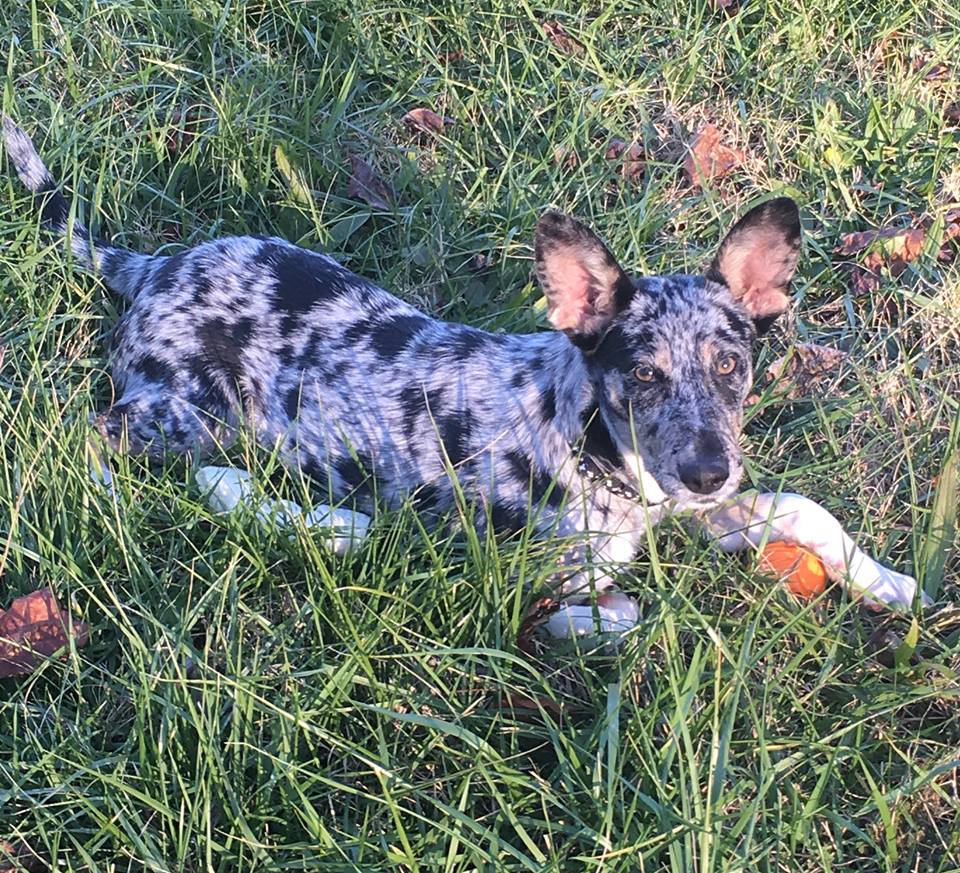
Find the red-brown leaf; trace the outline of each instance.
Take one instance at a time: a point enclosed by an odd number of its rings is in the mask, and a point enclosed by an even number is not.
[[[710,0],[710,4],[715,12],[724,12],[731,15],[738,11],[738,0]]]
[[[615,138],[608,143],[604,156],[609,160],[622,159],[620,173],[624,180],[633,181],[642,177],[645,171],[645,155],[642,146],[638,143],[627,144],[622,140]]]
[[[556,47],[565,54],[578,56],[583,54],[585,50],[584,45],[567,33],[561,23],[553,20],[543,21],[541,26],[545,34]]]
[[[402,121],[410,128],[429,133],[442,133],[446,127],[454,124],[454,119],[442,116],[427,108],[416,108],[408,112],[402,117]]]
[[[542,709],[555,716],[561,716],[563,711],[560,705],[548,697],[542,696],[530,697],[519,693],[509,692],[503,695],[501,699],[501,707],[506,708],[524,710],[532,710],[538,712]]]
[[[724,176],[743,162],[745,158],[744,152],[727,146],[722,142],[723,134],[714,124],[706,124],[697,134],[684,161],[684,173],[692,186],[698,187],[706,181]]]
[[[566,169],[571,170],[577,167],[579,163],[579,155],[575,149],[562,146],[558,146],[554,149],[553,156],[553,160],[555,164],[563,167]]]
[[[21,870],[34,871],[48,870],[50,868],[37,853],[25,841],[18,841],[14,843],[0,841],[0,873],[14,873]]]
[[[848,353],[832,347],[810,343],[797,343],[794,347],[793,352],[776,360],[767,368],[766,376],[769,381],[778,381],[778,390],[791,399],[816,394],[822,383],[832,376],[848,358]]]
[[[375,209],[390,210],[395,196],[391,187],[377,172],[372,166],[357,155],[350,155],[352,172],[347,191],[347,196],[356,199],[362,199]]]
[[[0,678],[30,674],[48,657],[69,645],[71,634],[77,647],[83,646],[89,638],[89,628],[81,621],[68,622],[50,587],[16,598],[6,612],[0,611]]]
[[[875,271],[864,268],[854,264],[850,269],[850,277],[852,290],[856,296],[868,295],[873,293],[879,289],[881,282],[881,278]]]
[[[550,597],[543,597],[534,602],[527,610],[521,622],[517,639],[518,648],[529,654],[535,654],[531,639],[538,629],[560,606],[560,602]]]

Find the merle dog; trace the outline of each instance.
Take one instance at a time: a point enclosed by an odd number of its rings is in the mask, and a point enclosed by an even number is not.
[[[739,441],[743,402],[751,380],[751,343],[788,305],[788,287],[798,260],[801,230],[797,207],[789,198],[771,199],[748,212],[731,230],[705,274],[631,278],[594,233],[573,218],[550,211],[536,225],[535,268],[555,331],[519,335],[492,333],[431,318],[327,257],[276,238],[235,237],[215,240],[170,256],[144,256],[93,238],[78,222],[68,229],[69,206],[27,135],[6,117],[2,128],[7,152],[22,182],[37,196],[44,224],[67,239],[75,261],[96,272],[129,303],[114,338],[112,374],[120,398],[94,422],[113,449],[152,454],[208,448],[228,442],[241,424],[252,428],[259,442],[320,482],[335,496],[365,503],[374,491],[389,506],[412,496],[424,509],[444,509],[466,494],[481,521],[508,528],[522,527],[532,515],[538,530],[573,539],[570,562],[602,569],[589,575],[599,588],[611,583],[610,568],[633,559],[646,529],[666,512],[708,509],[734,495],[742,475]],[[572,568],[561,580],[565,593],[584,587],[588,574]]]

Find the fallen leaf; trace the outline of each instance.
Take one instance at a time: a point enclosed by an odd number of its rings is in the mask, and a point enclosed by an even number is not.
[[[942,62],[937,62],[930,65],[923,77],[923,81],[928,82],[935,82],[946,81],[952,78],[953,71],[950,66]],[[922,56],[917,56],[914,60],[912,65],[914,72],[920,72],[930,63],[930,59]]]
[[[437,58],[440,62],[451,63],[455,63],[464,60],[465,56],[463,52],[458,50],[454,50],[443,52],[438,54]]]
[[[615,138],[608,143],[605,156],[608,160],[622,159],[620,174],[626,181],[633,181],[642,177],[645,171],[645,156],[643,148],[639,143],[626,144],[623,140]]]
[[[738,9],[738,0],[710,0],[710,5],[715,12],[724,12],[728,14],[734,14]]]
[[[390,210],[395,196],[391,187],[377,172],[371,165],[357,155],[350,155],[352,173],[347,191],[347,196],[356,199],[362,199],[372,207],[384,210]]]
[[[53,594],[48,587],[16,598],[6,612],[0,611],[0,678],[23,675],[33,672],[45,659],[67,646],[72,635],[78,649],[88,641],[89,630],[87,625],[79,621],[68,622]]]
[[[862,267],[858,265],[851,265],[849,270],[852,289],[855,295],[860,296],[872,294],[880,288],[881,282],[881,276],[876,271]]]
[[[917,225],[905,227],[888,227],[844,234],[835,248],[836,253],[849,257],[860,256],[860,264],[850,267],[851,281],[854,292],[858,294],[870,293],[879,287],[883,268],[888,269],[892,277],[899,278],[906,270],[909,263],[918,259],[926,248],[933,219],[927,216]],[[950,209],[943,215],[943,228],[937,255],[938,260],[945,263],[953,260],[957,253],[956,241],[960,239],[960,209]]]
[[[429,133],[442,133],[445,128],[454,124],[454,119],[442,116],[427,108],[417,108],[407,112],[401,119],[410,128]]]
[[[530,697],[519,693],[507,692],[501,697],[500,704],[501,708],[540,711],[541,709],[555,716],[563,715],[563,709],[558,703],[547,697],[539,695],[535,697]]]
[[[706,181],[724,176],[744,161],[746,155],[741,151],[722,144],[722,132],[713,124],[706,124],[697,134],[684,161],[684,172],[691,185],[698,188]]]
[[[560,606],[560,602],[550,597],[543,597],[534,602],[525,613],[518,631],[517,644],[520,649],[528,654],[535,654],[536,650],[532,643],[534,635],[538,629]]]
[[[0,873],[13,873],[24,870],[33,871],[47,870],[50,868],[37,853],[25,841],[19,841],[12,843],[0,840]]]
[[[951,124],[960,124],[960,102],[956,102],[947,105],[944,109],[943,113],[943,117],[945,121]]]
[[[563,53],[577,56],[582,55],[585,51],[584,45],[567,33],[561,23],[551,20],[542,22],[541,26],[545,34],[552,43]]]
[[[840,366],[848,357],[847,353],[832,347],[810,343],[797,343],[791,352],[773,362],[766,370],[767,381],[777,381],[779,391],[788,399],[793,399],[814,394],[820,383],[829,377],[833,377]]]
[[[185,109],[176,109],[171,113],[170,126],[167,131],[165,145],[168,156],[174,158],[191,144],[198,132],[200,117],[200,109],[196,106],[192,106]]]
[[[558,146],[554,149],[553,156],[553,160],[555,164],[563,167],[569,170],[576,168],[579,164],[579,156],[575,149],[562,146]]]
[[[913,261],[922,253],[926,237],[925,229],[916,227],[900,228],[885,228],[844,234],[835,250],[842,255],[856,255],[877,243],[884,243],[883,249],[890,253],[891,257],[906,261]]]
[[[477,253],[469,260],[467,267],[469,271],[474,273],[483,272],[489,269],[493,263],[493,259],[489,254],[481,253]]]
[[[873,51],[874,63],[879,66],[885,66],[896,52],[902,52],[904,39],[903,35],[900,31],[895,29],[886,34],[877,44]]]

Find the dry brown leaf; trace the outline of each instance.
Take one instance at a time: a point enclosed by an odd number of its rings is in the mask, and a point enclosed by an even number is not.
[[[551,614],[559,609],[560,602],[550,597],[543,597],[534,602],[527,610],[518,631],[517,642],[518,648],[528,654],[536,654],[536,648],[533,644],[533,637],[541,625],[548,619]]]
[[[766,370],[767,381],[777,381],[779,392],[783,393],[788,400],[813,394],[822,382],[834,376],[841,365],[848,357],[847,353],[832,347],[810,343],[797,343],[791,352],[773,362]]]
[[[357,155],[350,155],[352,172],[347,191],[347,196],[356,199],[362,199],[372,207],[384,210],[390,210],[395,195],[391,187],[377,172],[371,165]]]
[[[738,10],[738,0],[710,0],[710,5],[715,12],[724,12],[730,15],[735,14]]]
[[[883,268],[888,269],[892,277],[899,278],[906,270],[908,264],[918,259],[925,249],[933,219],[928,217],[914,227],[888,227],[844,234],[835,249],[837,253],[846,256],[860,256],[860,265],[853,265],[850,270],[852,287],[856,294],[870,293],[879,287]],[[960,209],[952,209],[945,212],[942,236],[937,255],[938,260],[945,263],[953,260],[958,252],[955,241],[960,240]]]
[[[442,116],[427,108],[417,108],[409,111],[402,117],[402,121],[410,128],[429,133],[442,133],[445,128],[454,124],[454,119]]]
[[[953,75],[952,69],[945,63],[939,62],[931,65],[928,71],[923,75],[923,82],[941,82],[950,80]],[[929,61],[918,56],[914,62],[914,69],[917,73],[924,68]]]
[[[89,639],[89,628],[81,621],[68,622],[51,589],[47,587],[15,599],[6,612],[0,611],[0,678],[30,674],[48,657],[67,646],[71,635],[77,647],[82,647]]]
[[[37,852],[24,841],[19,841],[12,843],[0,840],[0,873],[14,873],[21,870],[33,871],[50,870],[48,866]]]
[[[622,159],[620,173],[625,181],[634,181],[642,177],[645,171],[645,154],[642,146],[638,143],[628,144],[617,138],[612,138],[608,144],[604,156],[609,160]]]
[[[200,108],[192,105],[184,110],[177,109],[172,112],[170,126],[167,132],[165,145],[168,156],[174,159],[181,152],[188,148],[196,136],[199,129],[200,115]]]
[[[856,296],[860,296],[872,294],[878,290],[881,284],[881,276],[873,270],[862,267],[858,265],[852,265],[849,271],[852,290]]]
[[[558,703],[547,697],[540,695],[533,697],[513,692],[507,692],[502,695],[500,702],[500,708],[538,712],[542,709],[550,714],[558,717],[563,715],[563,709]]]
[[[946,122],[950,124],[960,124],[960,102],[956,102],[947,105],[943,111],[943,117]]]
[[[456,63],[464,60],[465,56],[463,52],[459,50],[453,50],[449,51],[438,53],[437,59],[442,63]]]
[[[562,146],[558,146],[554,149],[553,156],[553,160],[556,165],[564,167],[565,169],[572,170],[578,166],[580,161],[579,156],[575,149]]]
[[[898,54],[902,54],[904,47],[904,36],[900,31],[895,29],[886,34],[876,45],[873,50],[873,59],[875,64],[879,66],[884,66]]]
[[[550,41],[564,54],[579,56],[585,52],[585,46],[567,33],[564,28],[559,22],[552,20],[548,20],[541,23],[543,31]]]
[[[684,173],[692,186],[699,187],[706,181],[724,176],[745,160],[745,154],[740,150],[734,149],[722,143],[723,134],[715,124],[706,124],[697,134],[684,161]]]

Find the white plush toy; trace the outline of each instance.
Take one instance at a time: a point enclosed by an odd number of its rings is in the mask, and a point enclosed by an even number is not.
[[[701,525],[726,553],[759,547],[763,543],[783,542],[803,547],[817,556],[831,579],[849,587],[854,594],[871,604],[906,610],[911,608],[918,591],[915,579],[878,564],[860,549],[832,514],[810,499],[791,493],[782,494],[747,492],[729,503],[698,518]],[[543,626],[553,637],[564,639],[584,637],[599,633],[622,633],[634,627],[639,619],[639,606],[634,599],[619,591],[609,591],[597,597],[596,612],[591,604],[563,602]],[[933,602],[921,590],[921,604],[928,607]]]
[[[883,604],[893,608],[910,609],[917,594],[917,585],[914,578],[882,566],[866,555],[843,529],[840,523],[831,513],[810,499],[791,493],[752,493],[741,494],[733,501],[706,514],[700,520],[707,532],[718,541],[719,547],[728,553],[758,546],[763,542],[785,542],[800,546],[814,553],[820,560],[830,578],[849,587],[853,594],[872,604]],[[928,607],[932,602],[925,592],[921,592],[921,604]]]
[[[290,500],[258,500],[253,493],[251,475],[246,471],[228,467],[204,466],[197,471],[196,480],[209,506],[217,512],[230,512],[242,504],[254,508],[256,517],[265,526],[287,527],[301,522],[308,528],[326,529],[329,533],[329,546],[339,555],[346,554],[356,548],[366,537],[371,519],[362,513],[320,505],[305,513],[300,505]]]

